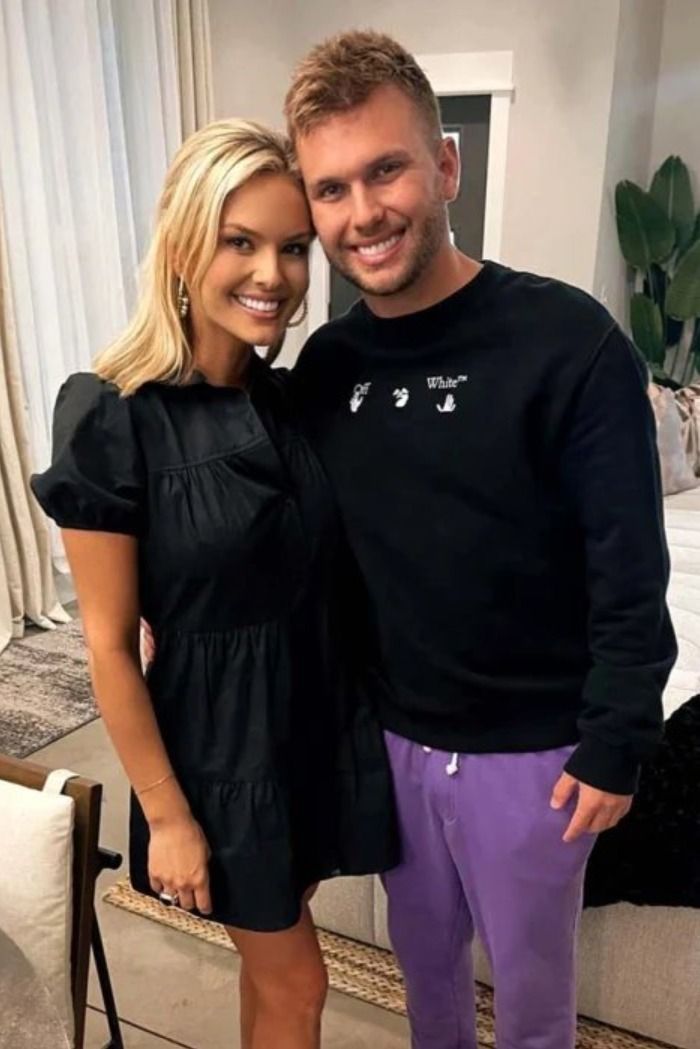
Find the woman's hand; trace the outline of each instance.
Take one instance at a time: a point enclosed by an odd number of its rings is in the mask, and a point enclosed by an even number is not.
[[[145,619],[141,618],[140,621],[139,644],[140,656],[142,669],[144,674],[154,659],[156,650],[155,642],[152,630],[149,624]]]
[[[187,814],[151,825],[148,862],[150,884],[155,893],[165,892],[178,897],[178,906],[188,912],[196,908],[202,915],[211,913],[208,864],[211,853],[202,829],[191,815]]]

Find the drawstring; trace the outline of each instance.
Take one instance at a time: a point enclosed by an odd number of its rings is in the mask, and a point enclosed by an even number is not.
[[[459,752],[454,752],[449,763],[445,768],[445,770],[448,776],[454,776],[459,770]],[[427,746],[423,746],[424,753],[432,753],[432,748]]]

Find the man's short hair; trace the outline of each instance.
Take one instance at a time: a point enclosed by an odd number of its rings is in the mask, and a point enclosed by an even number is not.
[[[293,142],[334,115],[348,111],[365,102],[374,90],[384,85],[394,85],[412,100],[423,119],[430,142],[438,143],[441,138],[441,121],[438,101],[425,74],[412,55],[390,36],[371,30],[360,31],[354,30],[338,34],[315,46],[296,68],[285,101],[285,112],[290,137]]]

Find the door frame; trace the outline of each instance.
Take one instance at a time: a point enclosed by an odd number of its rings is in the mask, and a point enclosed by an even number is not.
[[[486,193],[484,219],[483,257],[502,262],[501,255],[509,120],[511,103],[514,92],[512,71],[514,54],[510,51],[493,51],[416,55],[417,61],[426,74],[437,96],[472,95],[489,95],[491,99],[489,125]],[[310,267],[308,335],[327,321],[330,298],[330,267],[319,243],[315,242],[312,249]]]

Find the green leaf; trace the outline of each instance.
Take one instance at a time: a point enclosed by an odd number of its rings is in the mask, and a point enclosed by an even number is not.
[[[658,304],[663,314],[666,291],[668,284],[668,276],[666,270],[662,268],[659,264],[653,263],[649,268],[644,277],[642,291],[651,299]]]
[[[617,184],[615,195],[617,228],[621,249],[624,257],[631,266],[646,271],[652,263],[662,261],[670,256],[675,244],[675,228],[661,207],[652,196],[630,181],[623,181]]]
[[[635,293],[632,297],[630,307],[630,314],[632,333],[636,345],[646,359],[650,362],[663,366],[665,358],[665,345],[662,316],[659,308],[652,300],[642,293]]]
[[[695,243],[696,241],[700,240],[700,213],[699,211],[696,217],[693,230],[691,243]]]
[[[700,212],[698,212],[687,243],[682,251],[679,251],[679,255],[678,262],[682,258],[689,248],[693,246],[696,242],[700,241]]]
[[[681,252],[689,244],[692,237],[695,216],[693,198],[688,169],[679,156],[669,156],[656,172],[653,178],[650,191],[651,196],[659,205],[673,225],[676,232],[676,244]]]
[[[677,267],[668,289],[665,306],[667,314],[682,320],[700,316],[700,239],[684,255]]]

